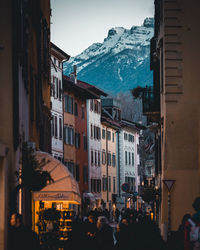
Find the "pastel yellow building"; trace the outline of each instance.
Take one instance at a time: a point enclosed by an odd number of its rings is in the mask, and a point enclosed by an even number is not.
[[[103,207],[105,207],[111,211],[115,209],[115,201],[117,193],[117,146],[116,135],[117,127],[113,125],[111,121],[109,121],[104,117],[102,117],[101,131],[102,141],[102,161],[101,165],[102,187],[102,193]]]
[[[200,135],[200,125],[199,121],[200,113],[200,87],[199,82],[200,34],[198,31],[199,10],[200,6],[199,0],[192,4],[188,0],[161,1],[155,0],[155,35],[152,44],[151,54],[152,58],[152,67],[154,71],[154,88],[158,88],[156,93],[160,96],[160,131],[161,143],[160,148],[161,154],[160,175],[161,179],[160,184],[162,191],[161,197],[162,197],[161,203],[160,224],[162,234],[166,239],[167,231],[173,230],[177,230],[181,222],[183,216],[187,213],[194,214],[192,204],[195,198],[200,195],[200,145],[199,141]],[[166,186],[164,184],[166,180],[174,180],[175,183],[171,192],[171,214],[168,208],[168,195]]]

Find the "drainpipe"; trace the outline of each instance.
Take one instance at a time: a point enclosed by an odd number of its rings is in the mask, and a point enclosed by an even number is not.
[[[107,126],[106,128],[106,171],[107,185],[107,202],[109,202],[109,191],[108,186],[109,188],[108,183],[109,185],[108,178],[108,145],[107,130]]]
[[[119,131],[117,131],[118,137],[118,146],[117,144],[118,148],[118,185],[119,183],[118,187],[118,191],[119,197],[121,196],[120,183],[120,144],[119,135]]]

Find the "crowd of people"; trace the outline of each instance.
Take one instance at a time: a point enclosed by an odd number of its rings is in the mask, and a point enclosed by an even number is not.
[[[116,210],[114,215],[111,216],[108,210],[97,210],[97,209],[90,211],[88,215],[82,219],[78,216],[75,217],[72,223],[72,229],[69,235],[69,238],[63,248],[65,250],[79,250],[80,248],[90,250],[120,250],[124,249],[129,250],[144,250],[148,249],[161,250],[200,250],[200,197],[197,197],[193,203],[193,207],[196,211],[194,215],[186,214],[183,218],[181,223],[177,231],[172,233],[170,237],[166,243],[162,238],[158,227],[151,217],[146,215],[142,210],[137,211],[133,209],[128,209]],[[26,249],[35,250],[39,250],[40,246],[39,239],[36,233],[26,228],[23,224],[21,215],[17,214],[12,214],[10,222],[11,226],[9,234],[9,250],[22,250]]]
[[[102,211],[96,210],[90,212],[87,218],[83,220],[75,220],[72,225],[72,230],[68,241],[65,249],[73,250],[80,249],[80,246],[84,248],[90,249],[103,250],[110,250],[114,249],[118,250],[125,249],[129,250],[134,249],[136,250],[151,249],[157,250],[166,249],[166,244],[161,237],[160,232],[156,224],[151,220],[149,216],[145,216],[141,210],[137,211],[133,209],[122,209],[122,211],[115,211],[115,219],[118,223],[116,228],[112,226],[114,224],[109,221],[110,215],[107,210]]]

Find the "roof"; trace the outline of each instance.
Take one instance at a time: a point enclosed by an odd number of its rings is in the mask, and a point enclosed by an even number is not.
[[[78,184],[66,166],[61,162],[48,153],[39,151],[37,151],[36,154],[36,158],[41,165],[43,165],[43,170],[48,171],[54,181],[55,182],[51,183],[38,192],[34,192],[34,197],[32,197],[36,200],[56,200],[54,199],[66,200],[66,199],[72,202],[80,203],[81,201],[79,188]]]
[[[121,122],[120,122],[122,127],[127,127],[135,129],[135,130],[140,131],[142,129],[146,129],[146,127],[140,124],[130,121],[123,119],[122,118]]]
[[[71,55],[69,55],[62,50],[53,43],[51,41],[51,52],[55,52],[52,54],[55,54],[55,56],[59,57],[60,60],[69,60],[70,56]]]
[[[100,96],[105,96],[105,98],[108,94],[103,91],[95,86],[85,82],[78,80],[77,83],[78,85],[83,87],[95,93]]]
[[[126,119],[123,118],[122,121],[128,124],[133,124],[139,129],[147,129],[147,127],[146,126],[139,123],[133,122],[135,121],[130,121]]]
[[[105,123],[110,126],[118,130],[121,128],[120,121],[117,121],[105,116],[101,116],[101,122],[104,123]]]
[[[76,84],[67,76],[63,76],[63,87],[64,91],[68,91],[69,90],[73,91],[77,94],[81,94],[82,97],[86,99],[98,99],[99,97],[98,95],[88,89],[83,87],[78,84]]]

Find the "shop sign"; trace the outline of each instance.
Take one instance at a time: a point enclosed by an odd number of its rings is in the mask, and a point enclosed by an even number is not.
[[[40,193],[34,193],[33,195],[33,199],[36,200],[69,200],[70,198],[70,194],[64,193],[44,193],[38,192]]]

